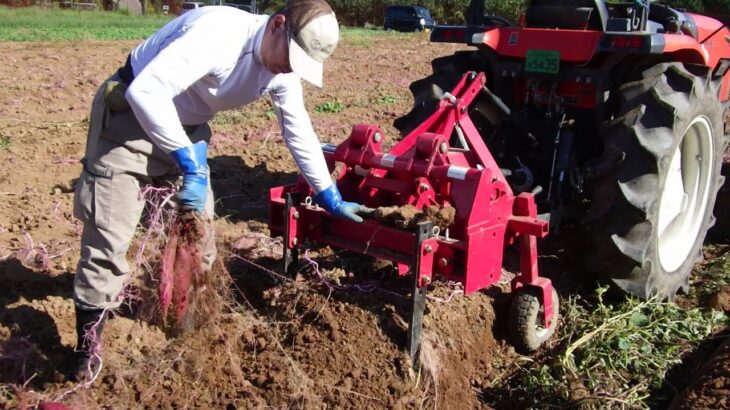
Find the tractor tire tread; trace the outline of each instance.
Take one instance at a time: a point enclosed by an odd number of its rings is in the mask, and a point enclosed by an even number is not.
[[[709,80],[709,73],[697,67],[688,68],[679,63],[662,63],[645,70],[642,79],[624,84],[619,90],[622,104],[616,117],[601,127],[606,149],[622,152],[624,158],[613,174],[602,178],[596,190],[611,204],[600,204],[604,214],[593,218],[592,236],[595,246],[587,265],[604,274],[627,292],[643,298],[656,295],[661,299],[672,299],[680,288],[686,289],[692,266],[701,253],[701,245],[707,230],[713,223],[712,206],[720,185],[719,164],[712,171],[708,205],[697,238],[686,261],[675,272],[665,272],[659,263],[657,227],[659,203],[665,177],[671,157],[679,144],[678,130],[690,124],[700,114],[710,120],[715,145],[724,146],[727,138],[722,131],[722,108],[717,97],[717,84]]]

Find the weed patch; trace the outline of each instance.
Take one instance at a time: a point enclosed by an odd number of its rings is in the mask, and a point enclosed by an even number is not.
[[[507,393],[522,409],[548,405],[584,405],[597,408],[630,407],[644,407],[650,391],[661,386],[665,373],[674,366],[680,363],[684,354],[690,351],[719,326],[728,324],[728,317],[721,313],[696,309],[686,309],[674,303],[661,302],[655,299],[641,301],[632,297],[614,305],[603,298],[607,288],[599,288],[591,301],[578,296],[568,299],[563,306],[561,330],[562,337],[558,346],[549,357],[518,370],[511,378],[511,391]]]
[[[338,101],[326,101],[326,102],[319,104],[315,107],[315,111],[319,113],[339,113],[345,109],[345,105]]]
[[[698,269],[692,277],[692,282],[691,291],[689,297],[704,301],[724,286],[730,285],[730,246],[726,245],[709,245],[705,247],[705,261],[702,266],[702,269]]]
[[[386,96],[377,99],[373,101],[374,103],[379,104],[391,104],[396,103],[399,99],[398,97],[390,96]]]
[[[0,136],[0,149],[5,150],[9,149],[11,145],[11,140],[9,136]]]
[[[234,125],[242,123],[249,119],[251,117],[246,115],[242,112],[234,110],[227,110],[229,111],[224,111],[217,114],[214,117],[211,121],[211,124],[216,125]]]

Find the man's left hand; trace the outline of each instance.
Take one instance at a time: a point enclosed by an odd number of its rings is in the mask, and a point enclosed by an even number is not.
[[[374,209],[352,202],[344,201],[336,185],[334,184],[327,189],[321,192],[314,197],[314,202],[321,206],[331,214],[337,217],[350,220],[359,223],[363,222],[363,218],[359,214],[367,215],[374,212]]]

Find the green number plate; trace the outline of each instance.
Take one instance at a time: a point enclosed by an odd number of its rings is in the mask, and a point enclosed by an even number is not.
[[[528,50],[526,56],[525,71],[543,73],[554,74],[559,72],[560,60],[560,51],[542,50]]]

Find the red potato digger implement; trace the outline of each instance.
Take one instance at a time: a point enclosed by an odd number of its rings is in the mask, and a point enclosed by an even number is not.
[[[558,322],[558,296],[549,280],[538,275],[536,239],[566,231],[578,232],[583,241],[572,244],[585,258],[584,270],[593,271],[635,296],[672,299],[680,288],[687,291],[691,269],[701,256],[701,247],[708,229],[715,223],[712,213],[721,178],[722,155],[727,144],[730,52],[730,32],[722,23],[707,17],[681,12],[655,2],[639,1],[620,3],[592,0],[530,1],[519,27],[502,18],[485,15],[483,1],[473,1],[467,11],[467,26],[436,26],[430,41],[472,44],[476,49],[433,60],[433,74],[412,84],[414,109],[394,123],[404,137],[386,153],[382,149],[383,133],[376,125],[356,124],[349,138],[340,145],[322,147],[332,170],[340,162],[337,183],[343,197],[374,208],[410,205],[424,211],[430,207],[454,207],[455,217],[451,226],[435,228],[430,221],[421,222],[415,231],[398,229],[375,219],[359,224],[335,219],[311,203],[311,193],[305,182],[271,189],[271,233],[284,236],[286,270],[296,261],[298,246],[308,240],[396,262],[400,273],[413,276],[412,308],[409,330],[409,350],[413,360],[418,350],[427,286],[437,275],[463,284],[466,295],[487,287],[500,279],[504,247],[516,244],[520,257],[520,271],[511,284],[515,293],[508,321],[510,339],[520,351],[533,351],[552,335]]]
[[[521,273],[512,285],[516,288],[527,287],[525,293],[543,304],[545,314],[539,317],[532,298],[524,297],[518,310],[533,316],[519,331],[524,334],[524,346],[534,349],[545,339],[543,329],[555,329],[557,297],[549,280],[538,276],[536,238],[546,236],[548,223],[536,219],[537,211],[532,194],[525,192],[516,197],[467,114],[468,107],[484,86],[485,74],[470,73],[464,76],[448,98],[444,99],[433,114],[386,154],[382,150],[383,132],[375,126],[362,124],[354,127],[351,136],[337,147],[324,147],[326,157],[330,163],[341,162],[347,165],[337,181],[343,197],[356,199],[374,208],[396,205],[412,205],[420,209],[433,205],[454,207],[456,211],[455,223],[443,234],[429,221],[419,223],[416,232],[409,232],[387,226],[378,221],[368,220],[360,224],[331,217],[323,210],[300,200],[311,194],[305,183],[271,189],[271,232],[284,234],[286,249],[295,251],[298,244],[309,240],[396,262],[401,275],[413,271],[413,310],[409,328],[410,352],[414,356],[420,340],[420,330],[427,286],[436,275],[463,283],[466,295],[487,287],[501,279],[502,250],[507,242],[520,241]],[[458,127],[468,149],[453,149],[446,138]],[[285,265],[291,263],[294,253],[290,251],[285,256]]]

